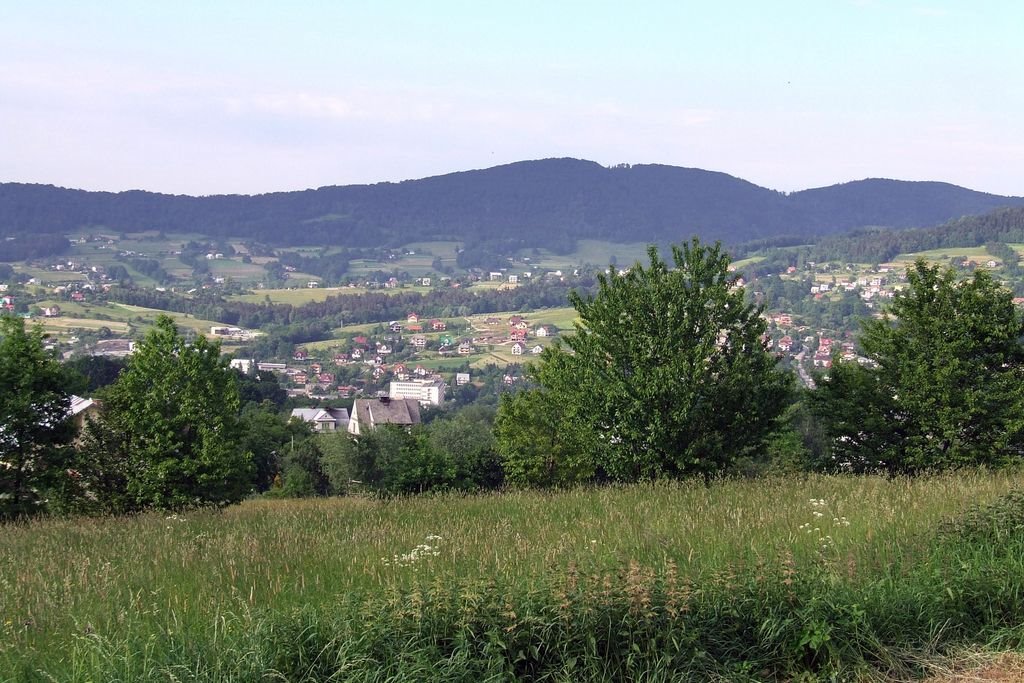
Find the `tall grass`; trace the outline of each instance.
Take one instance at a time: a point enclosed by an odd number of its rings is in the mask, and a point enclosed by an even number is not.
[[[872,671],[905,672],[920,652],[983,639],[1020,647],[1024,633],[1024,534],[1002,538],[1000,544],[958,542],[955,534],[939,534],[942,521],[1024,485],[1024,474],[978,472],[914,480],[818,476],[714,483],[670,483],[564,491],[376,500],[356,498],[298,501],[253,500],[219,513],[151,514],[121,519],[49,519],[0,529],[0,680],[260,680],[276,671],[287,680],[542,679],[701,676],[753,681],[805,671],[850,676]]]

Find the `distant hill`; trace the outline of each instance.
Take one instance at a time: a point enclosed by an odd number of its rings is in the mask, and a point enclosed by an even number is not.
[[[866,226],[901,228],[928,226],[1006,206],[1024,206],[1024,197],[1006,197],[973,191],[945,183],[871,179],[787,194],[770,190],[723,173],[660,165],[638,165],[607,168],[593,162],[571,159],[546,159],[395,183],[325,187],[314,190],[256,195],[182,196],[136,191],[115,193],[82,191],[43,185],[0,183],[0,237],[69,232],[84,228],[131,232],[156,229],[168,232],[199,232],[215,237],[244,237],[272,245],[335,244],[351,246],[396,246],[412,241],[440,239],[545,247],[560,251],[570,250],[578,238],[666,243],[698,235],[732,244],[781,236],[823,236]]]

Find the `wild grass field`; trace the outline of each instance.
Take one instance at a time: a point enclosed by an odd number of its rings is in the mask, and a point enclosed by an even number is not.
[[[794,680],[901,680],[924,672],[923,661],[966,645],[1008,649],[1024,647],[1024,541],[1004,513],[1024,515],[1024,501],[1008,508],[1006,494],[1024,485],[1024,474],[971,472],[916,480],[813,476],[740,481],[666,483],[557,491],[386,499],[252,500],[219,512],[154,513],[119,519],[51,519],[6,526],[0,539],[0,681],[514,680]],[[1003,496],[1003,506],[957,528],[943,522]]]

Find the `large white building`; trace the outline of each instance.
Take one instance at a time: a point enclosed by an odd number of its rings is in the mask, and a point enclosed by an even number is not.
[[[406,381],[391,381],[389,389],[389,397],[393,399],[413,399],[422,404],[439,405],[444,401],[447,387],[444,381],[439,379],[413,379]]]

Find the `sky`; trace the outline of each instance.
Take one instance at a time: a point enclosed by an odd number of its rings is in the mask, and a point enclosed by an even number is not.
[[[772,189],[790,191],[871,177],[943,181],[998,194],[1024,195],[1024,3],[1017,0],[764,0],[583,1],[567,0],[268,1],[0,1],[0,182],[43,183],[94,190],[142,189],[183,194],[257,193],[408,179],[548,157],[577,157],[607,165],[655,163],[722,171]]]

